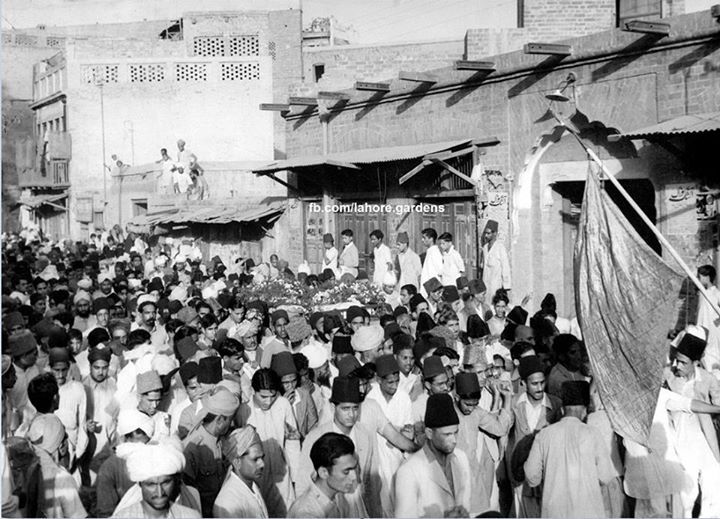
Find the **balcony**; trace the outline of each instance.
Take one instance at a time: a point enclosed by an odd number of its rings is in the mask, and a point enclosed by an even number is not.
[[[20,188],[46,188],[65,189],[70,187],[69,175],[68,160],[64,159],[53,159],[44,163],[46,167],[42,168],[26,169],[18,175],[18,183]]]

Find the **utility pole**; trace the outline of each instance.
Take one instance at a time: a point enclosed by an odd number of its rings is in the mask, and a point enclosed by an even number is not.
[[[101,75],[99,67],[95,72],[96,76],[94,81],[99,88],[100,98],[101,134],[102,157],[103,179],[103,224],[105,224],[106,216],[106,211],[108,203],[107,186],[107,170],[109,169],[106,163],[105,123],[104,118],[104,93],[103,89],[104,85],[104,79]]]

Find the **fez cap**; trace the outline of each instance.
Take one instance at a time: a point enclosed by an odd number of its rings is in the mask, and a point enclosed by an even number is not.
[[[478,377],[475,373],[461,372],[456,375],[455,380],[455,391],[458,396],[470,398],[479,397],[481,390]]]
[[[332,392],[330,400],[333,404],[350,403],[360,404],[361,400],[359,385],[359,379],[340,376],[334,379],[332,387]]]
[[[519,362],[518,371],[521,379],[525,380],[531,375],[539,372],[544,374],[545,367],[542,361],[538,356],[533,355],[520,358]]]
[[[423,286],[428,294],[429,294],[438,290],[443,289],[443,285],[441,283],[436,277],[432,277],[423,284]]]
[[[379,357],[375,359],[376,373],[378,377],[384,377],[391,374],[399,372],[399,366],[396,359],[394,355],[390,354],[386,354]]]
[[[332,353],[341,354],[350,353],[351,355],[354,351],[351,342],[351,337],[344,335],[334,335],[332,343]]]
[[[214,356],[212,357],[205,357],[199,360],[198,382],[208,384],[218,384],[222,379],[222,362],[220,357]]]
[[[590,403],[590,386],[588,382],[584,381],[566,381],[562,383],[561,390],[563,406],[588,406]]]
[[[452,398],[448,393],[443,394],[433,394],[428,399],[424,419],[425,427],[430,428],[438,428],[455,425],[459,425],[459,418],[455,410],[453,403]]]

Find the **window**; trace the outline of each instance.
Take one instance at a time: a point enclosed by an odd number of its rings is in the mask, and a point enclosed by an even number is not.
[[[325,65],[323,64],[317,64],[313,65],[315,81],[317,83],[323,76],[325,72]]]
[[[132,207],[133,217],[140,216],[147,214],[148,208],[148,204],[147,199],[132,199]]]
[[[617,7],[618,27],[623,27],[626,22],[638,19],[659,18],[662,16],[662,0],[617,0]]]

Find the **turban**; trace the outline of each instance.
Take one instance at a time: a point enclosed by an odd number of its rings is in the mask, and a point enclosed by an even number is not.
[[[97,279],[99,284],[103,283],[105,281],[112,281],[112,278],[109,272],[102,272],[99,274]]]
[[[78,290],[73,299],[73,303],[76,304],[81,301],[86,301],[90,303],[92,299],[89,293],[83,290]]]
[[[51,454],[58,450],[65,436],[65,428],[60,420],[53,414],[38,414],[30,426],[28,434],[28,439],[35,445]]]
[[[185,458],[182,452],[180,445],[173,445],[173,443],[168,441],[158,444],[149,444],[139,445],[133,449],[127,458],[127,469],[130,480],[134,482],[140,482],[159,477],[178,474],[182,472],[185,466]]]
[[[234,415],[240,405],[240,401],[236,395],[226,388],[222,387],[217,387],[209,394],[202,398],[203,409],[210,413],[216,415],[229,417]]]
[[[380,347],[384,339],[384,331],[380,326],[374,325],[368,326],[361,326],[353,335],[351,339],[351,344],[354,350],[358,352],[366,352]]]
[[[137,380],[136,385],[138,394],[142,395],[154,391],[161,391],[163,386],[159,375],[156,371],[152,370],[137,375]]]
[[[391,374],[399,372],[399,366],[396,359],[394,355],[390,354],[379,356],[375,361],[377,377],[384,377]]]
[[[361,399],[359,387],[359,379],[341,376],[337,376],[333,381],[332,390],[330,401],[335,404],[348,403],[361,403]]]
[[[588,406],[590,402],[590,387],[588,382],[584,381],[566,381],[562,383],[561,390],[563,406]]]
[[[85,291],[89,291],[92,287],[92,282],[91,280],[87,278],[83,278],[77,282],[77,287],[82,290]]]
[[[226,379],[222,379],[217,385],[217,387],[226,389],[235,395],[239,398],[243,397],[242,396],[242,389],[240,383],[234,380]]]
[[[299,342],[310,336],[312,333],[312,329],[303,316],[292,319],[286,326],[286,330],[290,341],[294,343]]]
[[[140,429],[149,437],[154,436],[154,422],[152,418],[136,409],[137,408],[127,408],[121,410],[118,415],[116,431],[121,437]]]
[[[455,380],[455,391],[458,396],[471,398],[475,397],[479,398],[481,391],[478,376],[474,373],[461,372],[456,375]]]
[[[301,352],[308,359],[308,367],[311,369],[316,369],[320,367],[328,361],[328,356],[326,348],[319,344],[313,343],[302,349]]]
[[[156,354],[152,360],[151,366],[153,370],[157,372],[161,376],[166,375],[172,371],[177,367],[177,363],[174,358],[167,355]]]
[[[182,285],[174,287],[168,298],[171,302],[174,301],[178,301],[183,302],[187,297],[187,289]]]
[[[222,449],[223,457],[231,461],[236,458],[245,455],[252,445],[261,443],[261,439],[255,429],[252,425],[248,425],[242,428],[236,429],[229,434],[223,442]]]
[[[148,294],[144,294],[137,298],[137,310],[142,312],[143,307],[148,304],[151,304],[157,307],[157,302],[155,297]]]
[[[108,347],[106,347],[102,342],[95,347],[89,349],[88,354],[88,360],[90,365],[91,365],[98,360],[102,360],[109,363],[111,359],[112,355],[112,350]]]
[[[215,298],[218,296],[218,291],[212,286],[208,286],[204,288],[203,287],[201,294],[203,299],[206,300],[210,299]]]
[[[19,357],[36,350],[37,348],[37,343],[32,333],[27,330],[18,334],[11,336],[8,340],[10,352],[13,357]]]
[[[140,279],[132,278],[128,280],[128,284],[129,288],[134,290],[139,288],[142,284],[142,282]]]
[[[447,374],[441,358],[433,355],[425,359],[423,363],[423,372],[422,372],[424,380],[428,380],[434,377],[443,374]]]
[[[448,394],[433,394],[428,399],[424,419],[425,427],[430,428],[439,428],[459,424],[459,419],[453,404],[452,397]]]
[[[298,269],[298,274],[303,274],[310,275],[311,271],[309,266],[305,260],[303,263],[299,264]]]
[[[250,321],[244,320],[238,326],[236,330],[235,337],[243,338],[246,337],[251,337],[257,333],[256,327]]]
[[[545,367],[543,363],[538,356],[533,355],[520,358],[519,362],[518,371],[521,379],[525,380],[531,375],[539,372],[544,374]]]
[[[351,340],[351,336],[339,335],[334,335],[332,343],[332,353],[339,354],[350,354],[354,353],[352,346]]]
[[[46,282],[52,279],[59,279],[59,274],[56,265],[48,265],[38,276]]]
[[[198,318],[198,314],[193,308],[189,307],[183,307],[177,314],[177,318],[181,321],[186,325],[190,325],[192,323]]]

